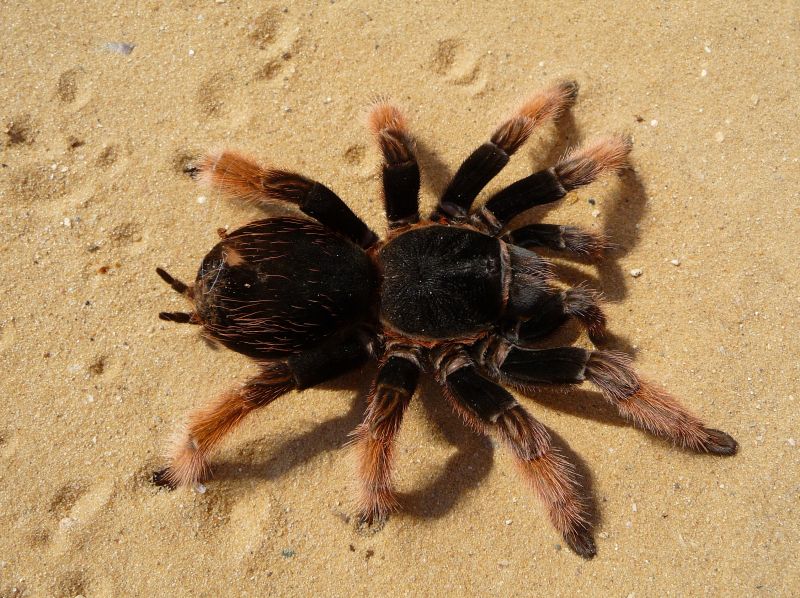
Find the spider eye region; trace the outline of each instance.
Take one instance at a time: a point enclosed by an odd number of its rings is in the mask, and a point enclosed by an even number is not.
[[[502,276],[499,241],[474,230],[457,227],[434,225],[413,229],[397,237],[383,247],[379,256],[383,272],[381,288],[381,317],[386,324],[403,333],[428,339],[456,338],[483,330],[499,317],[502,309]]]

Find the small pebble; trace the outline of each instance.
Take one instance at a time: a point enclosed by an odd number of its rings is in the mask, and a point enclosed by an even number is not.
[[[681,263],[682,262],[678,259],[672,259],[670,262],[671,264],[675,266],[679,266]]]
[[[634,269],[630,270],[630,275],[635,278],[639,277],[643,274],[643,270],[639,268]]]
[[[206,196],[200,195],[202,196],[198,196],[196,201],[197,201],[198,204],[202,204],[206,203],[207,199]]]
[[[703,69],[700,74],[700,77],[704,77],[703,78],[707,77],[708,73],[706,69]]]
[[[636,503],[632,503],[632,512],[635,513],[638,511],[637,505]]]
[[[760,99],[758,95],[752,95],[751,98],[751,102],[753,106],[759,105],[758,104]]]
[[[651,128],[652,127],[656,127],[658,124],[658,120],[654,119],[650,121]]]
[[[59,529],[66,530],[72,527],[76,522],[75,518],[67,517],[63,517],[59,522]]]
[[[788,445],[794,447],[796,446],[796,441],[794,438],[790,438],[788,439],[787,440]]]
[[[72,226],[72,222],[70,218],[67,217],[63,219],[63,225],[68,228],[71,228]]]
[[[93,395],[88,395],[86,398],[86,402],[88,403],[92,403],[94,402],[94,398]]]
[[[328,96],[322,101],[326,104],[328,104],[332,102],[332,98],[329,96]]]
[[[287,548],[281,551],[282,556],[286,558],[290,558],[294,556],[295,556],[296,552],[293,549]]]
[[[724,133],[722,131],[718,131],[715,135],[715,140],[720,143],[724,141],[725,137]]]
[[[129,55],[135,49],[135,44],[133,44],[122,42],[110,42],[105,44],[105,48],[109,51],[124,55]]]
[[[709,45],[705,45],[704,47],[704,51],[707,53],[711,53],[711,47]]]
[[[599,217],[599,216],[601,212],[598,210],[593,210],[592,212],[592,216],[595,218]]]
[[[196,492],[200,494],[204,494],[207,490],[206,486],[202,483],[198,483],[195,488]]]
[[[188,55],[191,57],[193,57],[195,54],[195,50],[193,49],[189,49],[188,51]]]
[[[511,525],[513,521],[510,519],[508,519],[504,521],[505,525]]]

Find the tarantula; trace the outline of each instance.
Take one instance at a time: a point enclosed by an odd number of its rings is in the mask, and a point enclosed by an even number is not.
[[[575,552],[588,559],[596,554],[587,507],[572,463],[552,445],[549,433],[500,383],[528,391],[543,385],[576,385],[588,380],[634,425],[695,451],[731,456],[738,448],[733,437],[706,426],[670,395],[639,377],[624,353],[575,347],[536,349],[530,343],[546,338],[570,318],[582,325],[595,345],[603,336],[607,322],[594,293],[582,285],[565,290],[555,286],[551,265],[530,248],[542,248],[598,259],[608,246],[604,237],[570,226],[534,223],[507,231],[508,222],[531,207],[557,201],[571,191],[625,167],[632,143],[622,135],[602,138],[570,152],[555,165],[517,181],[489,198],[480,209],[471,210],[474,199],[541,123],[556,119],[575,102],[577,84],[563,81],[531,97],[461,164],[429,219],[419,217],[420,171],[405,116],[395,106],[381,101],[371,111],[368,122],[382,153],[382,190],[389,231],[382,241],[325,185],[291,172],[264,167],[228,150],[203,157],[194,172],[201,181],[235,198],[264,202],[285,202],[298,207],[308,218],[286,216],[265,218],[226,234],[203,260],[194,285],[186,285],[157,268],[158,275],[192,302],[192,313],[162,312],[161,320],[199,324],[207,337],[258,362],[261,372],[243,385],[190,414],[171,451],[168,467],[154,474],[154,483],[170,487],[195,484],[209,477],[208,454],[246,415],[294,389],[306,389],[358,367],[371,358],[379,363],[363,421],[352,434],[358,460],[359,518],[364,525],[379,525],[398,504],[393,491],[392,466],[395,437],[423,370],[432,371],[451,407],[476,431],[495,435],[508,447],[521,473],[545,505],[552,523]]]

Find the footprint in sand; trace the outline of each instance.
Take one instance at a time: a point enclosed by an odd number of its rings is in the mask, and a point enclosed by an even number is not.
[[[21,207],[27,207],[59,197],[65,194],[67,190],[67,174],[57,169],[53,169],[52,164],[45,164],[29,163],[11,169],[6,187],[11,203]]]
[[[202,115],[213,118],[221,116],[225,110],[226,104],[226,95],[232,83],[230,76],[220,72],[212,75],[204,80],[198,88],[196,94],[196,100],[200,111]]]
[[[283,9],[273,8],[262,13],[253,19],[248,26],[248,42],[253,46],[261,50],[269,51],[270,57],[254,72],[254,80],[259,81],[267,81],[275,79],[285,65],[302,47],[302,43],[298,27],[287,27],[291,22],[291,17],[288,8]]]
[[[36,128],[35,123],[31,115],[26,113],[22,113],[17,115],[6,121],[3,131],[5,135],[5,146],[31,145],[34,141],[36,136]]]
[[[100,513],[105,512],[109,503],[113,500],[114,488],[113,481],[103,481],[90,485],[82,481],[75,481],[62,486],[51,499],[49,511],[54,517],[56,528],[52,534],[51,547],[56,553],[63,553],[77,545],[81,545],[91,532],[92,523]]]
[[[83,107],[89,100],[91,95],[87,87],[81,83],[84,73],[84,69],[77,67],[65,71],[60,74],[55,86],[55,94],[60,103],[71,106],[77,109]]]
[[[440,76],[451,84],[466,87],[475,95],[484,89],[486,85],[486,78],[481,62],[481,58],[476,56],[473,51],[469,50],[459,38],[448,38],[438,42],[429,61],[429,67],[432,72]]]

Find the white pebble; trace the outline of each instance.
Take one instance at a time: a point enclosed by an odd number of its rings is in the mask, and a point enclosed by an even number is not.
[[[652,127],[656,127],[658,124],[658,120],[654,119],[650,121],[651,128]]]
[[[672,259],[670,262],[671,264],[675,266],[679,266],[681,263],[682,262],[678,259]]]
[[[510,525],[512,524],[512,520],[510,519],[508,519],[504,521],[505,525]]]
[[[70,218],[66,217],[63,220],[63,225],[68,228],[71,228],[72,226],[72,222]]]
[[[637,505],[636,503],[632,503],[632,512],[635,513],[638,511]]]
[[[705,45],[704,48],[705,52],[707,53],[711,53],[711,47],[709,45]]]
[[[195,490],[200,494],[204,494],[205,493],[207,489],[205,485],[201,483],[199,483],[195,486]]]
[[[718,131],[715,135],[715,140],[720,143],[724,141],[725,137],[724,133],[722,131]]]
[[[196,201],[197,201],[198,204],[202,204],[206,203],[207,200],[206,196],[202,195],[200,196],[198,196]]]
[[[751,103],[755,106],[758,104],[760,99],[759,96],[754,94],[754,95],[751,96]]]
[[[189,49],[188,51],[188,55],[191,57],[193,57],[195,54],[195,50],[193,49]]]
[[[700,77],[707,77],[708,73],[706,69],[703,69],[700,74]]]
[[[601,212],[598,210],[593,210],[592,212],[592,216],[595,218],[599,217],[599,216]]]
[[[790,438],[788,439],[787,440],[788,445],[794,447],[796,446],[796,441],[794,438]]]
[[[75,518],[67,517],[63,517],[59,522],[59,529],[66,530],[72,527],[76,522]]]
[[[332,102],[332,98],[329,96],[328,96],[322,101],[326,104],[328,104]]]
[[[88,403],[92,403],[94,402],[94,398],[93,395],[88,395],[86,398],[86,402]]]
[[[643,274],[643,270],[640,268],[637,268],[630,270],[630,275],[635,278],[639,277]]]

